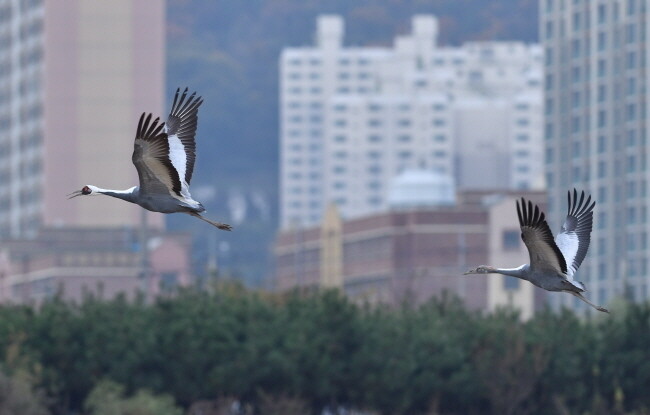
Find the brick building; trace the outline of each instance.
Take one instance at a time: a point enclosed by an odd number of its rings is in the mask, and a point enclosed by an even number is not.
[[[276,268],[275,285],[278,290],[285,290],[295,287],[339,287],[351,296],[374,302],[400,303],[404,301],[422,302],[445,291],[457,295],[472,309],[491,310],[501,305],[509,304],[521,310],[523,316],[528,318],[541,303],[543,292],[526,283],[499,275],[483,276],[463,276],[463,271],[483,263],[504,267],[516,266],[528,261],[528,252],[521,241],[515,206],[516,197],[523,196],[542,205],[545,197],[542,192],[508,192],[468,191],[457,193],[455,205],[409,207],[343,221],[334,205],[329,207],[320,226],[308,228],[282,231],[278,236],[275,247]]]
[[[140,290],[150,297],[172,292],[178,287],[191,283],[190,254],[191,239],[189,234],[164,232],[152,229],[147,236],[146,251],[143,252],[141,237],[137,229],[132,227],[112,228],[43,228],[35,238],[7,240],[0,245],[0,303],[38,303],[59,294],[65,300],[80,301],[86,293],[109,299],[121,293],[132,297]]]

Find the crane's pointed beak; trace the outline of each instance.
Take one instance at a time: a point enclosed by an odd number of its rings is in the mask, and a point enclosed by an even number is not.
[[[77,190],[67,195],[68,199],[71,199],[75,197],[83,195],[81,194],[83,193],[79,190]]]
[[[474,274],[475,272],[475,270],[471,269],[473,270],[469,270],[467,271],[462,275],[467,275]]]

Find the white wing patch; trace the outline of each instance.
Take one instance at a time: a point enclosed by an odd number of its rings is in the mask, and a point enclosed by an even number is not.
[[[177,171],[181,182],[181,194],[185,197],[189,197],[188,186],[185,180],[185,176],[187,160],[184,147],[178,136],[175,134],[168,136],[169,150],[169,158],[172,164]]]
[[[565,233],[558,233],[555,239],[556,244],[560,250],[564,257],[567,265],[567,279],[573,282],[573,276],[577,270],[574,265],[574,260],[577,256],[579,245],[578,235],[574,232],[567,232]]]

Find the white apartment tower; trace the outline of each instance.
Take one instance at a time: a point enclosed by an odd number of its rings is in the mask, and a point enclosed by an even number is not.
[[[574,187],[591,192],[597,202],[590,250],[577,277],[590,289],[589,295],[594,302],[605,304],[617,295],[638,301],[648,300],[648,286],[650,282],[648,240],[648,160],[650,148],[648,142],[649,97],[647,91],[650,72],[647,60],[650,46],[648,2],[644,0],[541,0],[540,5],[540,31],[545,51],[545,155],[550,208],[552,223],[559,224],[566,212],[566,191]],[[551,296],[555,303],[583,309],[585,305],[576,303],[568,296]]]
[[[543,186],[541,68],[541,47],[514,42],[472,42],[459,47],[441,47],[437,44],[438,22],[434,16],[421,15],[413,17],[411,34],[396,37],[393,47],[343,47],[343,20],[337,16],[318,17],[315,47],[284,48],[280,63],[280,156],[281,224],[283,228],[318,223],[328,203],[336,202],[344,218],[348,218],[387,209],[388,189],[392,180],[405,169],[424,169],[451,176],[462,189],[533,188]]]
[[[90,0],[67,2],[0,0],[0,238],[31,236],[42,226],[86,225],[93,226],[132,226],[139,223],[140,213],[136,205],[96,198],[83,198],[67,201],[65,195],[89,183],[115,188],[128,188],[137,182],[137,174],[130,160],[138,116],[144,111],[162,114],[164,93],[164,2],[160,0],[148,2]],[[161,215],[154,215],[149,222],[159,226],[163,223]]]

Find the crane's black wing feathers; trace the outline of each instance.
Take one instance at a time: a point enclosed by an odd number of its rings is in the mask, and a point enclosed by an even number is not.
[[[566,261],[562,253],[554,241],[553,236],[545,219],[544,213],[540,211],[539,207],[522,198],[521,203],[517,200],[517,212],[521,230],[521,237],[527,247],[529,252],[531,268],[542,269],[550,269],[566,275],[567,269]]]
[[[159,117],[151,122],[152,114],[143,113],[139,120],[134,145],[134,151],[132,155],[132,161],[138,172],[141,193],[162,193],[172,191],[180,196],[181,184],[178,174],[169,157],[169,148],[168,135],[164,131],[165,123],[159,123]]]

